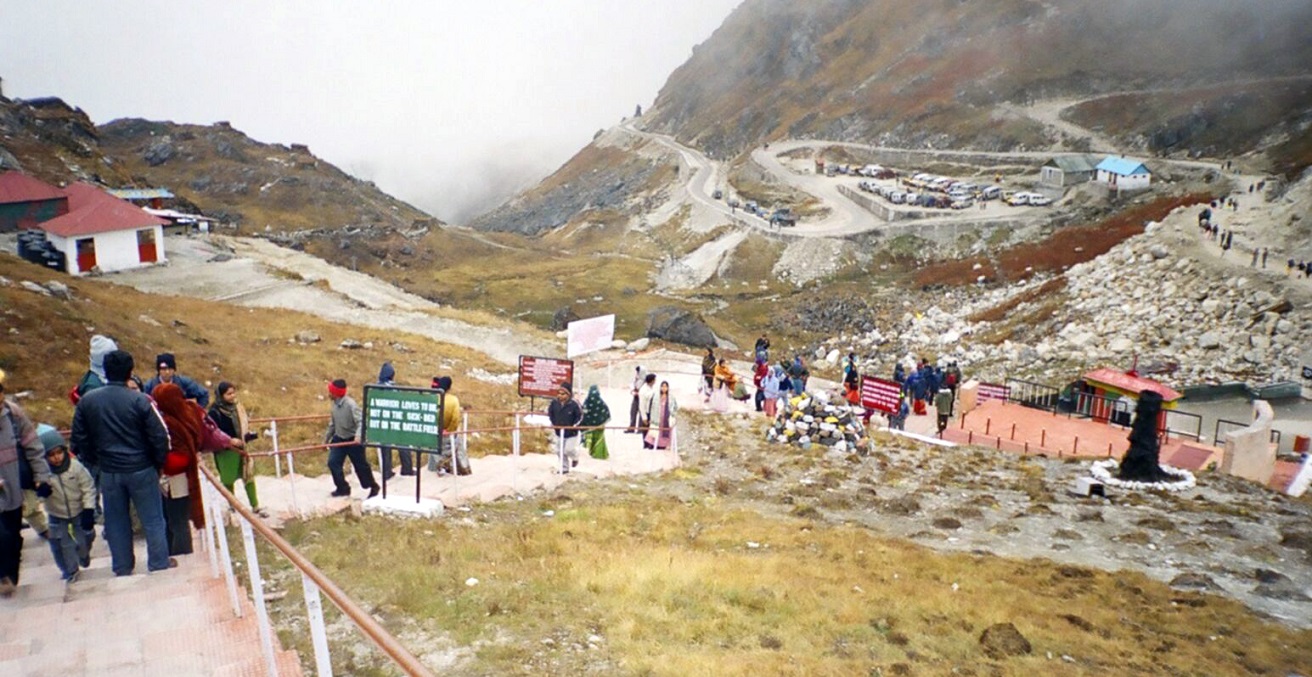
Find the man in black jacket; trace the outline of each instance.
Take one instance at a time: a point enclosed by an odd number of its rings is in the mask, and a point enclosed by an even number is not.
[[[149,571],[158,571],[177,565],[169,556],[159,486],[159,473],[170,446],[168,430],[153,403],[145,394],[128,389],[125,383],[132,374],[134,364],[132,355],[117,349],[104,357],[107,385],[90,392],[78,402],[74,416],[70,441],[80,459],[99,468],[103,501],[104,535],[110,550],[113,572],[119,576],[132,575],[135,566],[129,506],[135,507],[146,536]]]
[[[557,396],[549,405],[548,416],[555,431],[553,442],[557,447],[561,463],[561,473],[568,474],[571,468],[577,466],[578,460],[577,448],[579,432],[578,428],[583,418],[582,408],[572,397],[572,388],[569,382],[561,385],[557,392]]]

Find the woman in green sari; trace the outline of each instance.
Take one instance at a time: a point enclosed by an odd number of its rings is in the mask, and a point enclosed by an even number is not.
[[[591,428],[583,433],[583,444],[589,455],[594,459],[605,460],[609,457],[603,426],[610,420],[611,415],[608,406],[601,397],[598,386],[593,384],[589,390],[583,406],[583,415],[581,426]]]

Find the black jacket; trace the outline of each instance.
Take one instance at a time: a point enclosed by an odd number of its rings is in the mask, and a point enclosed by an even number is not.
[[[107,386],[90,391],[79,401],[75,411],[70,439],[73,450],[84,464],[97,467],[102,472],[129,473],[151,468],[158,469],[162,467],[170,445],[169,435],[162,418],[149,398],[145,394],[127,389],[122,382],[110,382]]]
[[[552,399],[548,409],[548,414],[551,424],[557,427],[578,426],[582,420],[583,416],[582,408],[577,401],[570,399],[563,404],[557,399]],[[562,431],[563,437],[570,438],[578,436],[580,431],[576,429]]]

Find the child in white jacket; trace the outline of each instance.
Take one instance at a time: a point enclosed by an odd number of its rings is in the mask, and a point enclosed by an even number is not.
[[[65,580],[70,583],[77,581],[80,573],[78,568],[89,566],[90,545],[94,535],[95,488],[90,473],[78,460],[68,453],[67,445],[62,435],[52,426],[43,424],[38,426],[38,433],[45,450],[47,463],[50,467],[49,494],[43,498],[49,521],[49,542],[55,561]]]

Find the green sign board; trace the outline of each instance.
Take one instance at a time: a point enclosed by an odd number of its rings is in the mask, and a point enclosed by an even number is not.
[[[364,391],[363,416],[363,430],[364,444],[418,450],[437,451],[440,447],[441,424],[443,409],[443,393],[439,390],[390,386],[366,385]]]

